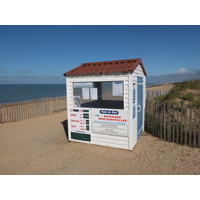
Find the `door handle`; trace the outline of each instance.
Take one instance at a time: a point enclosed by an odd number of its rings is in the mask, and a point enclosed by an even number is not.
[[[142,106],[138,105],[138,112],[141,112],[141,107]]]

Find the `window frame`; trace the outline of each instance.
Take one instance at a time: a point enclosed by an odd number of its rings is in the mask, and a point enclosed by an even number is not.
[[[78,108],[94,109],[102,109],[123,110],[125,109],[125,96],[124,92],[125,84],[125,79],[116,79],[112,80],[111,78],[105,80],[100,78],[99,80],[90,79],[89,81],[87,78],[87,82],[85,79],[80,79],[76,80],[78,79],[72,81],[72,93],[73,107]],[[122,108],[110,108],[94,107],[75,107],[74,104],[74,96],[77,96],[75,95],[74,94],[74,83],[98,83],[96,82],[100,82],[102,83],[107,82],[111,82],[112,85],[114,81],[115,82],[122,82],[123,84],[122,93],[123,93],[122,98],[123,99],[119,101],[122,101],[123,103],[123,104]],[[112,95],[112,90],[111,93]],[[116,97],[118,97],[117,95]],[[110,101],[112,101],[111,99]]]

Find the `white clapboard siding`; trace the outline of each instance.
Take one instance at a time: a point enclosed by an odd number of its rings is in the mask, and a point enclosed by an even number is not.
[[[126,146],[128,147],[128,141],[116,140],[115,141],[112,137],[112,139],[105,138],[101,137],[103,138],[95,137],[94,134],[91,135],[92,139],[92,142],[96,142],[94,141],[98,142],[102,142],[112,144],[116,144]]]
[[[112,140],[121,141],[128,142],[128,137],[120,136],[108,135],[104,134],[92,133],[92,138],[100,138],[101,139],[102,138]]]
[[[110,147],[112,147],[124,149],[128,149],[128,145],[123,145],[111,143],[98,141],[93,141],[92,144],[100,145]]]
[[[111,145],[115,146],[117,145],[122,146],[126,148],[128,148],[128,137],[121,137],[112,135],[100,134],[92,133],[91,136],[92,143],[98,144],[96,143],[102,143],[106,144],[108,145],[105,146]]]

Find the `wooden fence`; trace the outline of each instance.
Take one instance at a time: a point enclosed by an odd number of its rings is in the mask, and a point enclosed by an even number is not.
[[[159,96],[164,95],[165,95],[171,90],[157,91],[151,90],[147,90],[146,93],[146,98],[148,99],[152,99]]]
[[[149,100],[146,101],[145,124],[145,128],[147,132],[153,135],[166,141],[187,145],[192,147],[196,147],[200,148],[200,107],[195,106],[191,106],[182,101],[179,105],[177,104],[173,104],[165,103]]]
[[[52,114],[56,112],[59,112],[66,109],[66,99],[65,97],[61,97],[59,98],[49,98],[38,100],[21,102],[17,103],[4,104],[0,104],[0,123],[13,122],[19,121],[21,120],[28,119],[41,116]]]

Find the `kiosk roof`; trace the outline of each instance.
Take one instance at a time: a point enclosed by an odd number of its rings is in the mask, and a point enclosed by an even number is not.
[[[141,59],[139,58],[135,59],[118,60],[110,61],[96,62],[88,63],[84,63],[77,67],[65,73],[64,72],[64,76],[79,75],[96,74],[100,74],[119,73],[126,73],[131,72],[133,73],[139,64],[140,64],[145,75],[145,76],[147,75],[145,70]]]

